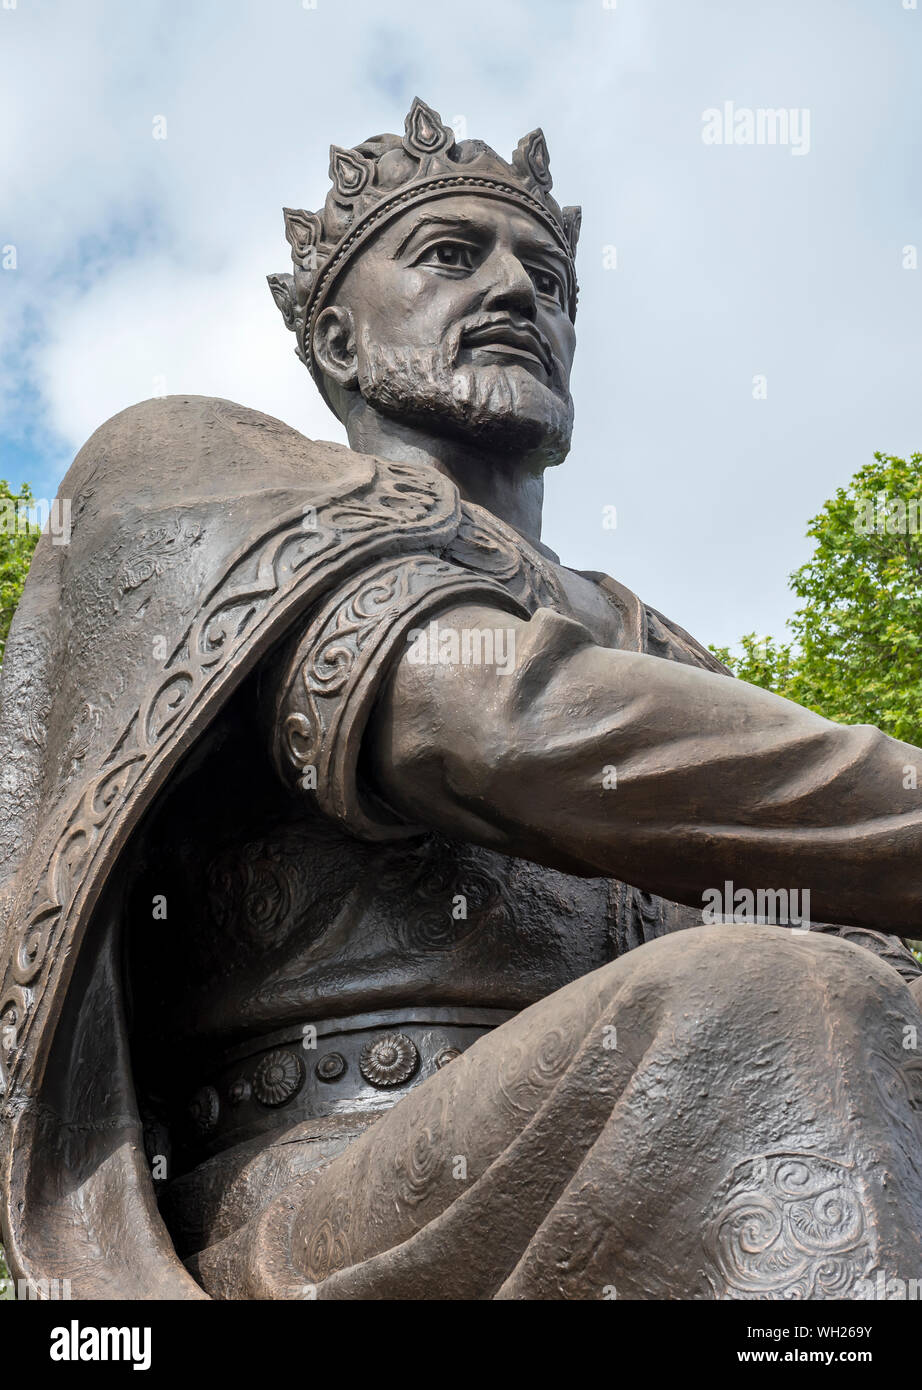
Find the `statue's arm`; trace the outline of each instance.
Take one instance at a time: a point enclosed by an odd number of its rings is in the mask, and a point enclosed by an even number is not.
[[[810,917],[914,936],[922,923],[922,790],[915,788],[922,752],[869,726],[841,726],[743,681],[656,657],[599,647],[581,624],[544,608],[527,621],[489,607],[468,605],[439,615],[440,628],[503,628],[515,636],[515,663],[508,675],[497,665],[427,665],[402,656],[383,685],[366,730],[364,764],[377,795],[408,821],[575,873],[617,877],[673,900],[701,906],[703,894],[731,879],[736,889],[810,889]]]

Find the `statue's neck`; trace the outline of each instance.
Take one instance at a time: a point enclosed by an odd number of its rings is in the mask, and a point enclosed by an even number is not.
[[[390,460],[424,464],[432,467],[455,482],[463,499],[481,506],[511,526],[529,542],[545,552],[540,542],[544,486],[543,475],[524,461],[505,457],[499,462],[496,456],[475,449],[461,441],[453,441],[384,417],[366,406],[352,413],[346,423],[349,444],[356,451]]]

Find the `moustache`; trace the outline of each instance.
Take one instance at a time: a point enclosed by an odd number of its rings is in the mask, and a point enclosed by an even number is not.
[[[445,344],[448,367],[456,367],[462,350],[466,347],[504,345],[527,352],[536,357],[552,381],[562,381],[563,365],[555,353],[548,338],[536,325],[527,320],[518,320],[507,314],[489,313],[474,316],[453,327]]]

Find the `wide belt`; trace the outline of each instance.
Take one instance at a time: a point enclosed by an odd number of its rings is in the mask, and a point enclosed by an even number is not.
[[[514,1011],[460,1007],[424,1007],[386,1011],[294,1025],[231,1049],[218,1060],[205,1081],[190,1098],[175,1132],[187,1159],[202,1159],[228,1146],[318,1117],[388,1109],[403,1095],[455,1059],[475,1041],[514,1016]]]

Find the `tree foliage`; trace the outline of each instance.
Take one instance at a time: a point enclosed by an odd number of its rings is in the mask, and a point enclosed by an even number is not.
[[[742,654],[714,647],[715,652],[740,678],[780,694],[842,723],[871,723],[893,736],[922,747],[922,454],[914,452],[908,460],[879,453],[836,493],[809,524],[807,533],[815,542],[813,557],[790,577],[791,588],[803,602],[790,621],[791,640],[758,639],[752,632],[741,639]]]
[[[13,492],[6,480],[0,480],[0,663],[2,659],[11,621],[22,590],[41,529],[29,510],[34,500],[29,485],[23,483],[18,494]]]

